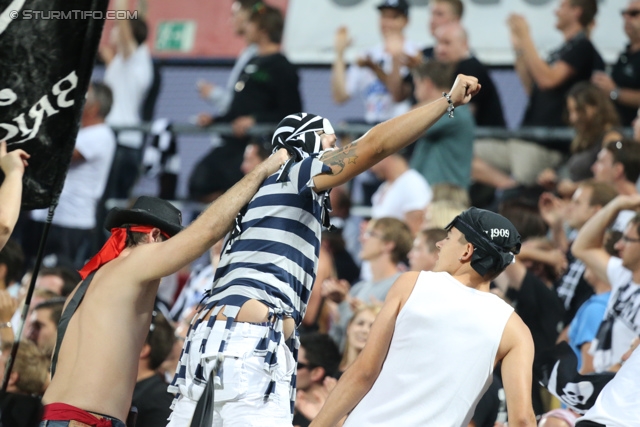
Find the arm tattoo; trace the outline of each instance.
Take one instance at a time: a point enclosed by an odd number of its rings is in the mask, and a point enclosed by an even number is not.
[[[355,141],[346,146],[328,153],[322,158],[322,162],[331,167],[334,176],[343,172],[344,169],[347,164],[356,164],[356,160],[358,157],[356,154],[356,149],[357,141]]]

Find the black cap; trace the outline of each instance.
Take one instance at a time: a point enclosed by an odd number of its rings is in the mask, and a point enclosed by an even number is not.
[[[380,10],[385,9],[394,9],[400,11],[404,15],[408,17],[409,11],[409,3],[405,0],[385,0],[376,7]]]
[[[141,196],[136,201],[131,209],[113,208],[107,215],[105,222],[105,228],[109,231],[113,228],[117,228],[127,224],[134,225],[143,225],[156,227],[170,236],[173,236],[183,229],[181,222],[182,219],[180,210],[167,201],[159,198],[147,196]]]
[[[514,255],[520,253],[521,241],[520,234],[509,220],[498,214],[489,211],[471,207],[453,219],[446,229],[457,228],[465,237],[468,242],[474,245],[474,252],[471,265],[482,277],[491,272],[499,272],[503,270],[514,261]]]

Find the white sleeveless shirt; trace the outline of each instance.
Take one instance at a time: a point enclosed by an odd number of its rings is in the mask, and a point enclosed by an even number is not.
[[[371,389],[355,408],[346,420],[345,427],[380,426],[460,427],[468,425],[478,401],[491,383],[494,363],[503,332],[513,308],[493,294],[476,290],[465,286],[447,273],[421,272],[411,294],[398,315],[389,350],[379,376]]]

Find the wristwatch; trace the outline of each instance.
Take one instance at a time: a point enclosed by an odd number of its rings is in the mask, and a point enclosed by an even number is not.
[[[611,100],[616,102],[619,96],[619,88],[615,88],[615,89],[611,91],[609,95]]]

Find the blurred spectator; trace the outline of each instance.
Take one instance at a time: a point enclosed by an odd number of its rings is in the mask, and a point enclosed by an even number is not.
[[[29,155],[24,151],[20,149],[13,150],[7,154],[7,145],[5,141],[0,141],[0,168],[4,176],[0,189],[0,249],[2,249],[10,237],[17,222],[20,210],[22,195],[22,179]]]
[[[354,313],[347,325],[345,337],[345,346],[338,370],[339,376],[347,370],[351,366],[363,349],[367,341],[371,327],[381,309],[381,305],[375,305],[367,304],[359,307]]]
[[[507,218],[511,221],[522,236],[523,242],[531,238],[542,237],[546,236],[548,231],[548,227],[545,223],[541,215],[535,202],[531,203],[524,197],[518,197],[516,198],[507,200],[502,203],[499,208],[499,213]],[[536,201],[539,199],[536,197]]]
[[[8,381],[7,392],[0,392],[0,424],[9,427],[32,427],[37,426],[40,419],[42,407],[40,398],[48,382],[48,367],[50,362],[46,355],[41,353],[34,343],[27,341],[21,341],[18,350],[11,374]],[[0,360],[0,381],[4,379],[6,364],[12,349],[12,343],[3,343],[1,347]]]
[[[444,25],[454,23],[459,24],[463,16],[464,10],[464,3],[460,0],[433,0],[429,2],[430,17],[428,26],[430,34],[435,38],[437,38],[436,32],[438,28]],[[422,50],[422,57],[426,60],[433,58],[435,55],[435,46],[427,47]],[[418,63],[421,61],[415,61]]]
[[[57,297],[38,303],[34,308],[30,315],[26,331],[26,337],[37,345],[40,350],[50,358],[56,344],[58,326],[66,299],[65,297]]]
[[[471,173],[471,164],[473,153],[474,121],[468,106],[456,107],[454,120],[446,115],[440,118],[417,142],[410,161],[411,167],[421,173],[430,185],[445,183],[455,184],[463,188],[469,188]],[[453,72],[453,66],[432,60],[420,65],[414,72],[415,94],[420,106],[442,97],[442,93],[447,91],[454,79]]]
[[[17,299],[20,286],[20,280],[22,275],[24,263],[24,255],[21,246],[15,240],[9,239],[0,251],[0,290],[7,290],[12,297]]]
[[[445,238],[447,234],[446,230],[439,228],[433,228],[429,229],[424,229],[419,231],[414,239],[412,247],[408,254],[409,265],[411,271],[431,271],[435,265],[438,258],[438,250],[436,246],[436,243]]]
[[[352,203],[349,191],[346,185],[342,185],[332,189],[329,195],[332,208],[330,213],[331,223],[335,227],[341,230],[341,233],[344,239],[345,247],[355,262],[359,265],[360,261],[358,257],[360,250],[360,244],[359,240],[360,230],[360,218],[351,215],[351,207]]]
[[[617,193],[610,185],[592,180],[582,181],[566,209],[561,204],[559,200],[547,193],[541,196],[539,205],[541,215],[545,222],[550,228],[553,239],[558,247],[565,253],[568,265],[566,271],[555,285],[558,295],[563,302],[566,312],[563,325],[568,326],[581,306],[593,295],[594,289],[586,280],[584,276],[586,266],[570,252],[571,245],[577,234],[587,221],[604,206],[616,197]],[[565,225],[571,229],[569,236],[565,235]]]
[[[190,198],[204,202],[211,202],[243,177],[241,166],[245,149],[250,140],[247,133],[255,124],[266,123],[277,123],[285,116],[302,110],[302,103],[299,90],[299,79],[296,67],[290,63],[281,52],[281,44],[284,27],[284,17],[279,10],[261,2],[253,8],[245,28],[245,37],[248,44],[257,44],[257,53],[243,69],[235,83],[235,92],[227,112],[223,115],[212,116],[207,114],[201,114],[197,122],[202,126],[207,126],[213,123],[231,123],[233,135],[223,136],[222,145],[213,149],[201,159],[192,172],[189,181]]]
[[[442,62],[456,65],[454,75],[460,74],[471,75],[477,78],[482,87],[481,92],[470,101],[469,106],[474,117],[476,125],[483,126],[506,127],[501,102],[495,85],[489,74],[489,70],[470,52],[468,42],[467,33],[459,22],[454,22],[439,26],[435,32],[436,41],[435,50],[435,58]]]
[[[337,374],[340,361],[340,353],[336,345],[327,334],[310,333],[300,335],[300,346],[298,354],[297,372],[296,376],[297,386],[297,395],[293,422],[294,426],[306,427],[316,416],[336,382],[333,377]]]
[[[3,289],[4,290],[0,290],[0,343],[12,343],[14,340],[12,317],[16,314],[17,303],[15,299],[10,296],[9,292]]]
[[[36,282],[36,289],[44,289],[49,290],[59,296],[66,297],[71,294],[81,279],[77,272],[67,267],[59,266],[60,267],[42,268],[39,273]]]
[[[620,257],[611,256],[603,246],[606,228],[618,215],[621,210],[637,210],[640,206],[640,195],[636,194],[631,196],[622,195],[615,198],[587,221],[580,231],[572,247],[573,254],[585,264],[598,278],[609,282],[611,286],[611,296],[605,315],[591,346],[590,352],[593,356],[593,366],[596,373],[608,370],[617,371],[621,363],[621,357],[640,330],[640,265],[638,245],[640,241],[640,215],[636,215],[627,225],[621,238],[615,245]]]
[[[372,279],[368,281],[361,281],[355,284],[349,290],[349,284],[344,281],[330,280],[323,283],[323,295],[338,303],[338,317],[331,326],[330,336],[344,349],[346,327],[354,312],[360,305],[383,302],[391,286],[400,274],[399,263],[404,261],[411,247],[412,241],[411,233],[407,225],[401,221],[394,218],[381,218],[370,221],[362,239],[362,249],[359,258],[370,262],[372,274]]]
[[[157,313],[152,319],[149,333],[141,351],[138,364],[137,381],[133,392],[132,405],[136,407],[138,411],[136,427],[157,427],[166,425],[169,416],[171,412],[170,406],[174,396],[167,392],[167,384],[162,376],[158,373],[158,369],[170,354],[175,341],[174,330],[167,320],[161,313]]]
[[[636,337],[631,346],[622,357],[624,365],[611,381],[603,388],[594,405],[583,417],[579,418],[576,427],[623,427],[636,425],[640,415],[640,407],[634,397],[640,395],[640,382],[638,378],[640,374],[640,352],[637,348],[640,343],[640,337]]]
[[[515,68],[526,91],[530,96],[522,126],[562,127],[566,93],[575,83],[590,79],[594,70],[604,70],[604,62],[589,39],[588,31],[594,20],[597,10],[597,0],[560,0],[556,13],[556,28],[563,34],[564,44],[551,53],[547,63],[538,54],[526,20],[523,16],[514,14],[509,17],[508,23],[511,33],[511,38],[516,57]],[[481,181],[498,188],[514,186],[518,183],[527,185],[535,183],[538,175],[545,167],[557,167],[562,160],[562,152],[566,150],[561,142],[550,140],[537,140],[527,141],[516,139],[511,139],[504,143],[491,143],[486,141],[475,145],[475,155],[491,167],[483,168],[484,177]]]
[[[346,242],[342,235],[342,230],[338,229],[333,230],[324,230],[322,233],[321,246],[323,247],[331,253],[333,257],[333,267],[337,278],[346,280],[351,283],[355,283],[360,276],[360,268],[346,248]]]
[[[249,43],[239,55],[230,73],[225,88],[203,80],[197,82],[198,91],[201,97],[211,102],[216,109],[217,115],[224,115],[227,111],[233,99],[235,90],[235,86],[242,71],[247,64],[258,53],[258,46],[254,43]],[[253,8],[262,3],[262,0],[238,0],[233,2],[231,9],[233,28],[236,35],[244,38],[245,34],[246,26]]]
[[[258,142],[252,142],[247,145],[244,152],[243,160],[240,168],[243,174],[247,174],[253,170],[256,166],[269,157],[271,153],[267,146]]]
[[[342,104],[357,94],[364,96],[364,122],[374,124],[387,120],[408,111],[410,106],[406,99],[410,93],[401,81],[409,74],[409,69],[393,58],[405,55],[413,57],[418,52],[417,45],[404,37],[404,30],[408,23],[409,5],[406,0],[385,0],[378,7],[380,14],[380,27],[383,43],[363,53],[358,60],[347,69],[344,57],[345,50],[351,43],[347,27],[342,27],[337,30],[334,43],[336,55],[332,68],[331,83],[333,99],[337,103]]]
[[[433,195],[431,203],[443,200],[451,201],[465,207],[465,209],[471,206],[468,190],[454,184],[446,183],[440,183],[431,186]]]
[[[630,0],[626,9],[621,12],[624,22],[624,30],[629,40],[629,43],[619,57],[617,61],[613,66],[610,76],[605,73],[597,72],[592,77],[592,82],[601,89],[604,95],[609,97],[616,105],[623,126],[630,126],[636,115],[636,111],[640,106],[640,0]]]
[[[596,161],[592,166],[592,170],[596,181],[607,183],[613,186],[619,195],[635,195],[639,193],[636,184],[640,175],[640,144],[628,139],[624,139],[619,141],[611,142],[599,151]],[[616,230],[623,231],[628,222],[635,214],[632,210],[621,211],[612,227]]]
[[[444,228],[458,215],[468,207],[466,206],[454,201],[446,200],[439,200],[431,203],[425,208],[425,216],[423,224],[423,228],[427,229],[436,228]]]
[[[89,87],[81,119],[81,128],[78,133],[70,165],[53,219],[45,249],[45,255],[52,254],[69,262],[77,269],[81,268],[89,255],[96,226],[96,207],[105,190],[116,147],[116,141],[113,131],[105,122],[105,118],[109,113],[113,100],[112,93],[108,86],[95,82]],[[32,241],[28,244],[30,257],[35,258],[40,235],[47,219],[48,209],[32,210],[31,217],[36,224],[32,224],[28,237]]]
[[[551,168],[547,168],[538,175],[537,183],[550,190],[556,190],[563,197],[570,197],[576,189],[579,181],[594,177],[590,167],[596,161],[598,152],[610,142],[619,140],[623,138],[619,124],[619,119],[612,102],[593,85],[588,82],[579,82],[571,88],[568,93],[566,102],[569,124],[577,131],[570,147],[571,156],[557,171]]]
[[[146,42],[148,31],[146,20],[139,19],[116,20],[111,32],[108,45],[101,47],[99,53],[106,65],[104,80],[113,92],[113,105],[105,121],[112,126],[133,126],[141,124],[141,114],[145,100],[154,81],[154,67],[150,51]],[[142,158],[143,133],[139,131],[120,131],[117,135],[117,145],[105,193],[105,198],[128,198],[138,176]],[[115,10],[128,10],[128,0],[116,0]]]
[[[590,269],[585,269],[584,276],[585,280],[593,287],[594,294],[581,305],[569,326],[568,333],[568,341],[578,358],[578,362],[577,369],[580,374],[588,374],[594,372],[593,363],[593,358],[590,352],[591,342],[595,337],[604,316],[605,312],[611,293],[611,287],[607,281],[603,280],[592,273]]]
[[[389,156],[374,165],[369,169],[383,182],[372,197],[372,209],[371,214],[372,218],[393,217],[405,222],[409,227],[414,236],[422,226],[425,208],[431,200],[432,193],[428,183],[422,175],[415,170],[410,168],[406,158],[401,154],[396,153]]]

